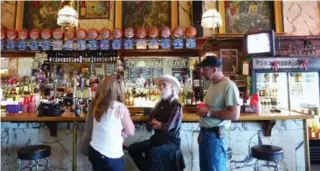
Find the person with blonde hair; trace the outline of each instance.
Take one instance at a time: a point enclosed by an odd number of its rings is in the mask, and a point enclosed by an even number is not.
[[[111,75],[104,78],[99,85],[95,96],[91,102],[89,112],[87,115],[85,131],[81,148],[84,148],[85,141],[86,137],[90,139],[88,146],[89,146],[88,152],[82,149],[83,154],[88,154],[90,162],[92,163],[94,171],[124,171],[123,152],[123,137],[133,136],[135,128],[130,116],[130,114],[126,106],[123,104],[124,100],[124,82],[120,75]]]
[[[182,109],[181,105],[178,100],[179,99],[178,94],[180,90],[180,84],[178,80],[174,77],[170,75],[164,75],[159,78],[154,79],[158,85],[161,92],[161,100],[157,103],[155,107],[151,113],[146,126],[148,131],[154,130],[154,134],[152,135],[150,139],[132,144],[129,147],[128,151],[133,160],[140,171],[153,171],[157,170],[176,171],[181,170],[173,165],[169,165],[175,160],[174,157],[170,157],[172,153],[170,152],[175,152],[180,149],[180,145],[181,141],[180,136],[180,130],[182,118]]]

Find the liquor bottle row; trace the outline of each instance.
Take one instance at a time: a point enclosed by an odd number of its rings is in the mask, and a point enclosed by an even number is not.
[[[91,52],[87,51],[75,51],[71,52],[65,51],[51,51],[53,52],[48,52],[48,60],[49,62],[66,63],[97,63],[112,62],[116,62],[119,58],[118,54],[114,51],[109,51],[103,52],[95,51]]]
[[[32,95],[39,92],[40,90],[40,84],[35,82],[24,82],[10,83],[6,80],[2,80],[1,87],[3,95],[3,98],[16,98],[15,96],[21,97],[19,96],[25,96]]]
[[[150,88],[134,88],[136,87],[130,88],[126,88],[125,93],[125,104],[129,106],[142,107],[154,107],[156,103],[160,100],[160,91],[157,87],[153,86],[148,87]],[[203,100],[201,100],[196,98],[197,96],[195,92],[196,91],[185,89],[179,93],[179,102],[185,106],[191,107],[195,107],[197,103],[198,102]]]

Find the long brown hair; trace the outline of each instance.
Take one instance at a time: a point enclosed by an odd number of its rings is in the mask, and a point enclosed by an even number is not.
[[[108,76],[104,77],[100,83],[99,84],[96,94],[91,103],[91,108],[93,117],[99,122],[102,116],[107,110],[107,109],[113,105],[112,103],[113,101],[117,101],[124,102],[124,84],[121,75],[116,75],[115,74]]]

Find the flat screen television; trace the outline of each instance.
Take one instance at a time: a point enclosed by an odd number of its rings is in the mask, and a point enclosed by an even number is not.
[[[255,33],[249,33],[245,35],[245,51],[247,55],[252,56],[275,56],[275,49],[274,32],[273,30],[271,31],[263,31]]]

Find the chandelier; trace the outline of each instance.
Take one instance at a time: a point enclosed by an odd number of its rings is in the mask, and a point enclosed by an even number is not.
[[[57,23],[59,25],[65,30],[67,30],[71,27],[78,27],[78,22],[79,22],[78,18],[78,14],[76,10],[73,7],[73,2],[71,1],[62,1],[60,5],[58,14]]]
[[[211,38],[214,34],[214,29],[218,27],[222,26],[222,18],[219,12],[215,9],[210,9],[206,11],[205,11],[202,16],[201,22],[201,26],[205,28],[209,28],[211,31]]]
[[[211,33],[211,34],[206,41],[203,46],[203,50],[207,51],[211,51],[213,50],[215,34],[214,33],[215,28],[222,26],[222,18],[219,12],[215,9],[210,9],[206,11],[202,14],[201,25],[201,26],[205,28],[209,28]]]

